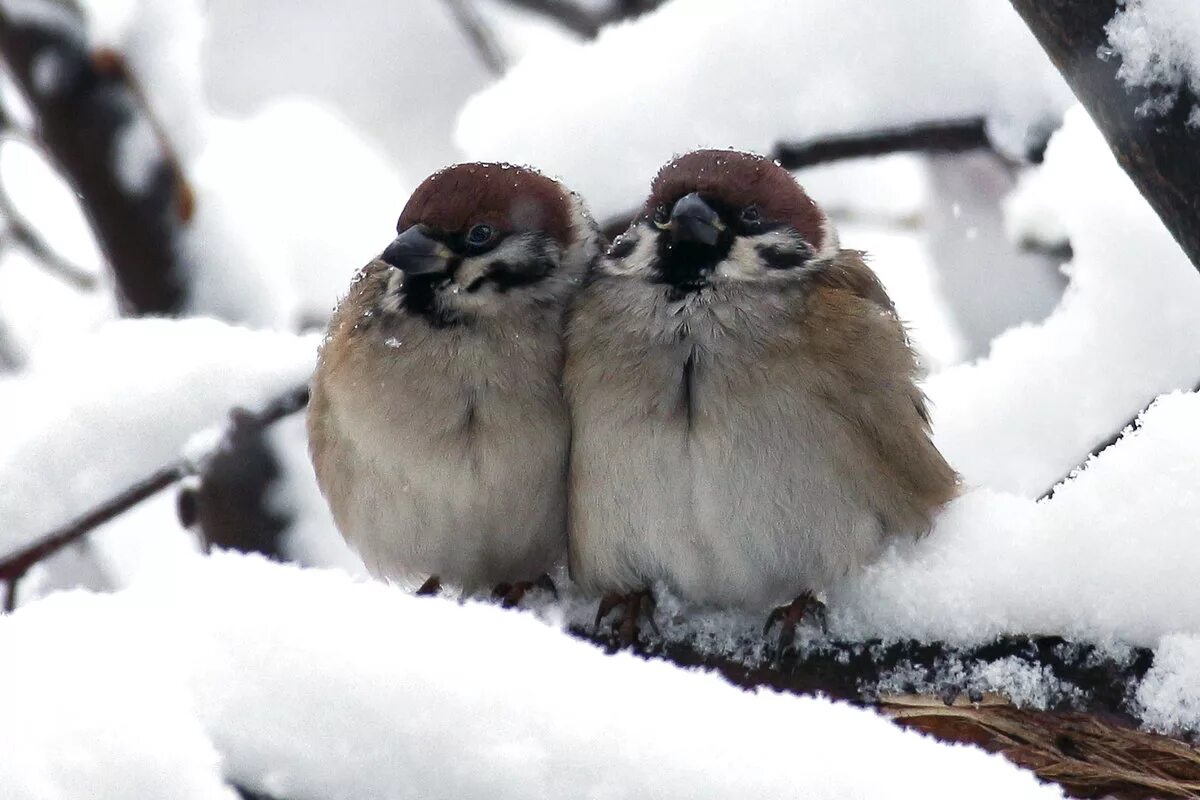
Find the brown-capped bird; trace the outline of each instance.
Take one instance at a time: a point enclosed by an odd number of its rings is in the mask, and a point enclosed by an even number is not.
[[[400,216],[395,241],[358,273],[332,319],[313,380],[308,422],[310,450],[318,481],[340,530],[375,576],[412,583],[425,580],[424,592],[446,582],[471,593],[496,586],[510,605],[566,552],[565,515],[569,421],[561,386],[563,320],[566,306],[601,247],[597,229],[579,198],[559,183],[531,169],[502,164],[474,163],[451,166],[427,178],[415,191]]]
[[[915,536],[928,529],[935,511],[956,493],[957,477],[930,440],[925,398],[914,383],[919,367],[891,301],[859,251],[840,249],[833,225],[787,170],[762,157],[733,151],[701,150],[676,158],[659,171],[641,214],[597,264],[568,322],[568,358],[564,379],[573,419],[570,501],[572,577],[588,590],[607,594],[600,615],[625,603],[624,636],[633,639],[645,587],[660,579],[691,601],[764,610],[796,598],[768,616],[768,627],[782,617],[781,647],[791,641],[795,625],[807,610],[824,610],[813,596],[878,555],[890,536]]]

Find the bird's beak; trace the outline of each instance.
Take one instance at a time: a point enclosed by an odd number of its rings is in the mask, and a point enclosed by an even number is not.
[[[449,248],[428,236],[418,227],[414,226],[397,236],[384,250],[379,259],[391,266],[401,270],[407,275],[420,275],[446,272],[451,255]]]
[[[683,197],[676,202],[672,211],[670,228],[674,242],[689,241],[711,246],[715,244],[725,227],[716,211],[701,198],[698,193],[693,192]]]

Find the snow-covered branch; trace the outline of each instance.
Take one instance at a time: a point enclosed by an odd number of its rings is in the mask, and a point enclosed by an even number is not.
[[[304,408],[308,400],[308,386],[304,385],[289,390],[273,399],[257,412],[233,409],[229,426],[198,452],[187,454],[161,467],[69,522],[42,536],[31,543],[0,559],[0,578],[5,588],[3,608],[6,612],[15,609],[17,584],[32,567],[80,539],[104,523],[111,520],[165,488],[189,476],[200,475],[201,479],[208,464],[235,435],[244,436],[249,431],[259,431]],[[195,494],[185,494],[181,514],[186,524],[196,520],[200,513],[194,504],[198,501]]]
[[[1200,156],[1200,124],[1196,124],[1197,96],[1188,82],[1170,88],[1171,102],[1164,103],[1164,89],[1122,81],[1123,52],[1111,46],[1107,31],[1122,4],[1114,0],[1010,0],[1021,15],[1102,132],[1116,158],[1192,262],[1200,270]],[[1155,37],[1147,30],[1144,41],[1153,49]]]
[[[71,4],[31,0],[25,3],[0,5],[0,53],[34,111],[38,138],[82,199],[84,211],[111,266],[123,301],[136,313],[172,313],[183,309],[185,291],[180,268],[179,234],[191,212],[191,194],[178,163],[159,132],[159,128],[118,53],[89,51],[82,13]]]

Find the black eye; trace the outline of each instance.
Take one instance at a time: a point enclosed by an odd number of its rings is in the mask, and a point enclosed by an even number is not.
[[[758,207],[754,205],[750,205],[743,209],[740,216],[742,222],[748,225],[758,225],[761,221],[761,215]]]
[[[669,221],[669,211],[666,205],[659,205],[655,210],[653,216],[653,220],[656,225],[661,227],[667,225]]]
[[[494,237],[494,230],[491,226],[484,224],[479,224],[472,227],[467,234],[467,242],[473,246],[480,246],[489,242]]]

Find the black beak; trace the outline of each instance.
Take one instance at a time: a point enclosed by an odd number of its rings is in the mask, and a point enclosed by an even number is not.
[[[445,272],[448,264],[450,252],[444,245],[431,238],[414,226],[397,236],[384,250],[379,259],[391,266],[401,270],[407,275],[420,275]]]
[[[724,226],[716,212],[697,193],[693,192],[679,199],[674,206],[671,217],[671,231],[674,242],[692,241],[710,246],[716,243]]]

